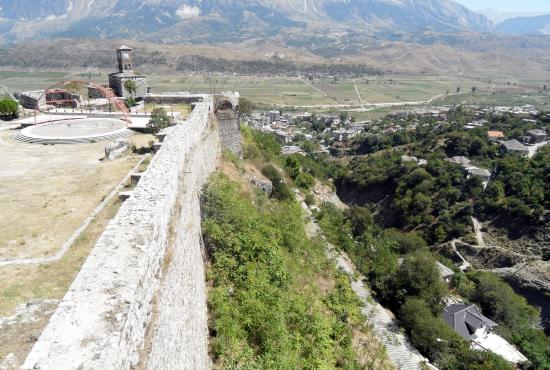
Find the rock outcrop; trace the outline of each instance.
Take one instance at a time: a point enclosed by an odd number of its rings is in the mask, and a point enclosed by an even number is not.
[[[105,155],[104,160],[109,160],[111,161],[119,158],[129,153],[130,149],[130,145],[128,139],[120,138],[105,147]]]

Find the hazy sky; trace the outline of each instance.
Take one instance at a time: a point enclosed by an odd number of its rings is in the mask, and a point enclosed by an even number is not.
[[[501,12],[535,12],[550,11],[550,0],[475,0],[454,0],[468,7],[473,10],[478,10],[491,8]]]

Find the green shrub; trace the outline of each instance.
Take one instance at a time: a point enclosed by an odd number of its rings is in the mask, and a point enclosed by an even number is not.
[[[9,119],[14,119],[18,117],[19,107],[17,102],[13,100],[9,99],[3,99],[1,100],[0,101],[0,116],[6,117]]]
[[[305,195],[304,202],[307,204],[305,205],[311,206],[316,204],[316,200],[314,195],[310,192],[309,192]]]
[[[307,173],[301,173],[296,177],[295,181],[295,185],[300,188],[304,190],[308,190],[312,188],[315,183],[315,178],[311,175]]]
[[[232,163],[240,170],[243,171],[244,167],[243,162],[240,157],[231,151],[227,149],[224,149],[222,153],[223,158],[230,161]]]
[[[273,188],[272,197],[279,200],[283,201],[290,200],[294,198],[292,192],[277,169],[272,165],[266,165],[262,170],[262,174],[268,178],[272,182]]]
[[[134,108],[132,107],[136,106],[136,102],[134,98],[129,98],[124,101],[124,102],[127,108]]]
[[[167,113],[163,108],[159,107],[154,109],[153,110],[149,121],[147,127],[152,133],[157,134],[162,130],[166,128],[171,126],[172,124],[169,117],[168,117]]]
[[[268,200],[259,194],[255,200],[240,190],[238,185],[228,180],[224,175],[216,174],[211,179],[203,194],[203,232],[210,262],[207,278],[211,287],[208,299],[210,313],[211,351],[219,368],[268,369],[298,369],[307,368],[330,369],[334,368],[359,369],[352,346],[350,322],[359,318],[358,302],[346,277],[338,277],[336,287],[329,294],[323,297],[313,282],[316,275],[330,270],[322,246],[309,241],[305,233],[302,211],[299,203]]]

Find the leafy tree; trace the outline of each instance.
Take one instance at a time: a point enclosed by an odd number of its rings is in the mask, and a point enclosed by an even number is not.
[[[125,81],[123,85],[125,90],[133,97],[137,90],[137,86],[135,81],[131,79],[129,79]]]
[[[510,286],[493,273],[477,271],[466,274],[473,283],[475,287],[461,291],[472,301],[479,305],[485,315],[501,325],[497,329],[506,338],[517,345],[533,364],[533,369],[550,369],[550,340],[538,326],[540,319],[538,310],[527,303],[524,297],[517,295]]]
[[[308,154],[312,154],[314,153],[316,149],[316,145],[313,142],[309,141],[303,141],[299,143],[300,148],[306,153]]]
[[[352,256],[360,270],[364,272],[368,278],[371,286],[375,291],[379,298],[384,302],[394,302],[394,295],[395,291],[394,284],[394,279],[398,266],[398,258],[395,252],[395,242],[374,232],[372,233],[365,233],[358,239],[356,249],[348,248],[348,253]]]
[[[398,249],[397,251],[401,254],[407,254],[412,253],[418,250],[426,249],[428,246],[427,242],[424,239],[420,234],[414,231],[405,233],[400,231],[396,229],[388,229],[385,231],[385,235],[398,243]]]
[[[429,304],[419,298],[409,298],[400,309],[399,314],[400,322],[405,329],[413,344],[442,370],[510,370],[514,368],[502,358],[488,351],[481,351],[470,349],[469,344],[445,323],[441,317],[432,313]]]
[[[240,114],[247,115],[251,114],[254,107],[253,103],[249,100],[245,98],[241,97],[239,97],[239,110]]]
[[[351,207],[346,210],[345,214],[346,218],[350,220],[351,224],[351,230],[354,236],[358,237],[364,234],[373,223],[374,222],[371,214],[368,208],[356,205],[352,205]]]
[[[341,112],[339,117],[341,124],[344,124],[348,119],[348,112]]]
[[[446,286],[442,283],[439,272],[436,266],[436,260],[432,254],[427,251],[421,250],[415,252],[404,259],[397,272],[395,278],[396,300],[402,304],[409,297],[416,297],[424,300],[430,307],[433,313],[438,314],[442,306],[442,300],[446,293]]]
[[[286,171],[291,178],[295,180],[296,180],[302,171],[302,167],[298,155],[290,155],[285,158],[285,167]]]
[[[17,118],[19,110],[18,103],[10,99],[2,99],[4,100],[0,100],[0,116],[3,116],[8,118],[9,119],[13,119]]]
[[[148,129],[155,134],[168,127],[172,125],[171,121],[166,112],[161,106],[157,108],[153,109],[149,123],[147,125]]]
[[[311,125],[311,129],[316,132],[323,132],[327,127],[328,126],[324,123],[318,120],[314,120]]]
[[[496,321],[504,324],[513,330],[518,329],[522,326],[532,326],[539,323],[538,311],[533,307],[528,305],[525,299],[514,292],[510,286],[506,284],[496,275],[492,273],[482,272],[474,272],[467,276],[476,284],[476,288],[469,297],[473,301],[480,305],[484,313]]]
[[[424,300],[417,298],[409,298],[404,303],[399,311],[400,323],[407,332],[414,346],[431,359],[435,360],[441,357],[449,358],[449,351],[451,346],[459,347],[464,345],[462,341],[442,319],[434,315],[430,307]]]

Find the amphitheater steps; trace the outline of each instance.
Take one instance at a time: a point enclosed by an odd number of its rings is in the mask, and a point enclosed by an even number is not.
[[[130,137],[135,133],[128,129],[121,132],[114,134],[102,136],[87,138],[61,139],[57,139],[39,138],[29,137],[19,132],[13,136],[13,139],[19,142],[25,143],[38,144],[48,145],[65,144],[79,144],[100,142],[107,141],[113,141],[117,139]]]

